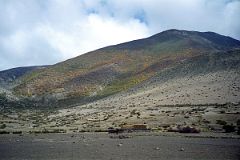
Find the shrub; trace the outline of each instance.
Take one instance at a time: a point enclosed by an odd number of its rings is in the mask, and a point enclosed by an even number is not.
[[[6,128],[6,124],[1,124],[0,127],[0,129],[5,129]]]
[[[237,120],[237,125],[240,126],[240,119]]]
[[[42,130],[42,133],[66,133],[66,131],[62,129],[57,129],[49,130],[46,129]]]
[[[0,134],[10,134],[10,132],[6,131],[0,131]]]
[[[211,122],[205,119],[203,119],[203,123],[208,124],[212,123]]]
[[[193,127],[191,127],[187,126],[182,128],[178,131],[181,133],[200,133],[200,130],[197,129]]]
[[[29,134],[36,134],[36,132],[34,131],[28,131]]]
[[[223,125],[227,125],[227,122],[222,120],[216,120],[216,124]]]
[[[14,131],[11,133],[16,134],[22,134],[22,131]]]
[[[98,129],[93,132],[109,132],[107,130],[103,129]]]
[[[234,127],[231,123],[231,125],[224,125],[223,128],[227,134],[228,133],[235,132],[236,130],[235,129],[235,125]]]
[[[7,104],[8,100],[6,96],[6,93],[0,93],[0,104],[4,106],[6,102]]]
[[[223,110],[221,110],[220,113],[222,114],[227,113]]]

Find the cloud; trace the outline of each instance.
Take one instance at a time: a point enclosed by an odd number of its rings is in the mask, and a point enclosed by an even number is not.
[[[239,19],[240,11],[240,1],[236,0],[177,0],[179,1],[171,0],[107,0],[46,0],[42,1],[34,0],[10,0],[8,1],[0,1],[0,70],[13,67],[31,65],[53,64],[58,62],[87,52],[102,47],[131,40],[146,37],[164,30],[173,28],[180,29],[206,31],[213,31],[240,39],[240,23]]]
[[[113,18],[104,18],[98,15],[92,13],[86,17],[86,21],[83,23],[77,21],[70,26],[71,30],[68,29],[64,31],[49,25],[44,25],[37,28],[37,32],[43,36],[46,40],[54,49],[58,50],[65,59],[71,57],[78,55],[80,51],[80,53],[84,53],[103,46],[110,45],[126,41],[143,37],[148,35],[147,32],[147,26],[139,21],[140,20],[133,19],[124,23],[119,22]]]

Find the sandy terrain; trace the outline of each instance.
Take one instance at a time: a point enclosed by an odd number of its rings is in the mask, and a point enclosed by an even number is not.
[[[240,155],[240,139],[222,139],[200,138],[190,138],[175,136],[152,136],[148,135],[134,136],[132,138],[124,139],[116,139],[110,138],[108,134],[104,133],[99,134],[89,133],[85,133],[81,134],[50,134],[28,135],[19,136],[17,135],[0,135],[0,160],[51,160],[84,160],[97,159],[101,160],[122,159],[126,160],[128,159],[135,160],[143,159],[141,160],[164,159],[193,159],[216,160],[214,159],[223,160],[228,159],[230,160],[239,159]]]

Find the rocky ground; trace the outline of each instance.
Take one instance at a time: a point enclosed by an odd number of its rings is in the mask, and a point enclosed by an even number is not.
[[[44,131],[59,132],[72,132],[95,131],[104,131],[110,127],[118,127],[123,124],[147,124],[149,129],[156,131],[168,131],[179,126],[190,126],[199,129],[203,132],[224,132],[223,126],[230,125],[234,126],[236,131],[240,121],[240,105],[239,101],[240,95],[240,74],[234,70],[227,72],[216,72],[209,74],[174,79],[160,83],[158,80],[150,85],[146,84],[143,86],[102,99],[94,102],[79,106],[64,109],[54,110],[27,110],[23,109],[17,110],[2,110],[0,113],[0,131],[15,132],[15,131],[28,132],[40,132]]]
[[[77,160],[81,159],[86,160],[90,159],[105,160],[117,159],[134,160],[140,159],[144,160],[161,159],[188,159],[223,160],[227,159],[231,160],[235,160],[239,159],[240,139],[224,138],[226,139],[216,138],[185,137],[179,136],[165,136],[157,134],[153,135],[147,134],[131,134],[131,137],[125,139],[113,138],[109,135],[105,133],[83,133],[79,134],[31,134],[21,136],[15,135],[0,135],[0,159],[3,160],[15,159],[20,160],[38,160],[42,159],[49,160]]]

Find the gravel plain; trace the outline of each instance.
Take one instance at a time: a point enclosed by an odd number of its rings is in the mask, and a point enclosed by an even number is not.
[[[0,159],[3,160],[89,160],[93,159],[100,160],[113,160],[117,159],[128,160],[144,160],[159,159],[166,160],[175,159],[220,160],[236,160],[240,159],[240,138],[213,138],[189,136],[189,137],[182,136],[162,135],[148,133],[139,135],[132,134],[129,138],[123,139],[115,138],[119,135],[113,135],[112,137],[106,133],[79,133],[77,134],[42,134],[10,135],[0,135]]]

